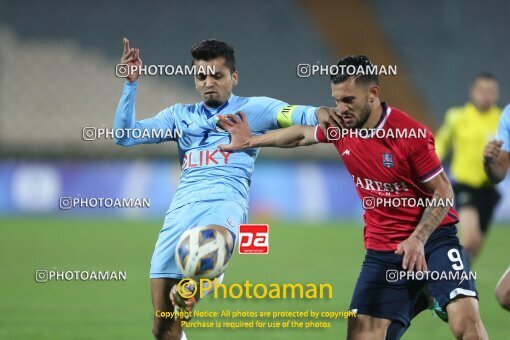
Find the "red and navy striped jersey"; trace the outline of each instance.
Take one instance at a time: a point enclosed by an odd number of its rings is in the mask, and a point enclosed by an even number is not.
[[[420,203],[432,199],[432,195],[426,191],[423,184],[440,174],[444,169],[435,151],[433,134],[426,127],[414,120],[404,112],[383,103],[383,111],[380,119],[375,128],[379,133],[373,134],[374,137],[364,138],[350,134],[336,134],[335,137],[342,136],[334,141],[317,125],[315,137],[318,142],[331,143],[335,146],[352,178],[359,196],[363,200],[365,226],[364,231],[364,243],[366,249],[387,251],[396,250],[398,244],[410,236],[418,224],[425,209]],[[439,227],[459,222],[455,209],[450,210]],[[400,131],[400,138],[396,137],[392,131]],[[412,138],[401,138],[404,134]],[[421,135],[415,131],[423,131]]]

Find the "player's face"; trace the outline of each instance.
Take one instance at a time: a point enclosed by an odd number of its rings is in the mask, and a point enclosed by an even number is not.
[[[366,85],[356,84],[353,77],[339,84],[332,83],[331,86],[333,99],[335,100],[337,112],[340,114],[344,127],[354,129],[360,128],[364,126],[371,114],[371,107],[369,103],[369,92],[370,86]]]
[[[195,78],[195,85],[197,90],[205,104],[210,107],[215,108],[220,106],[227,101],[231,94],[234,86],[237,85],[238,77],[237,71],[233,72],[225,65],[225,59],[220,57],[209,61],[199,60],[194,62],[198,71],[203,70],[207,71],[213,67],[215,72],[204,73],[198,72]]]
[[[491,106],[496,105],[499,98],[499,90],[497,81],[493,79],[479,78],[473,84],[471,90],[471,100],[477,109],[483,112],[488,110]]]

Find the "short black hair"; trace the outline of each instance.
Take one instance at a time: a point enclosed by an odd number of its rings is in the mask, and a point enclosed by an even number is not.
[[[480,72],[475,75],[472,80],[472,84],[474,84],[477,80],[481,79],[492,80],[496,82],[498,81],[495,75],[489,72]]]
[[[233,47],[227,43],[216,39],[207,39],[209,40],[204,40],[194,45],[191,49],[191,54],[194,62],[200,60],[209,61],[216,58],[221,57],[225,58],[225,64],[228,69],[232,72],[236,71],[234,51]]]
[[[362,69],[366,69],[368,67],[373,68],[374,66],[368,57],[361,55],[350,55],[344,57],[339,60],[337,64],[338,68],[338,73],[330,75],[331,83],[338,84],[344,82],[350,78],[355,76],[355,82],[365,84],[372,84],[379,85],[377,72],[367,72],[356,75],[357,70],[361,67]]]

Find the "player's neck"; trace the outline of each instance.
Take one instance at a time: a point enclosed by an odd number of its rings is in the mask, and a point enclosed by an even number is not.
[[[485,114],[491,111],[492,106],[487,107],[483,107],[478,105],[475,105],[472,101],[471,103],[475,109],[476,109],[478,113],[483,114]]]
[[[366,129],[370,129],[375,128],[379,121],[381,117],[383,111],[383,107],[380,101],[377,102],[379,103],[372,108],[370,116],[362,127],[362,128]]]

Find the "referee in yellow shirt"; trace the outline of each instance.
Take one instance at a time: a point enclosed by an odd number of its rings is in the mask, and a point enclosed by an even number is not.
[[[501,110],[496,104],[499,97],[498,81],[492,74],[482,73],[475,76],[471,85],[470,94],[470,101],[462,107],[455,107],[448,110],[445,117],[445,121],[436,135],[436,147],[437,153],[442,160],[452,151],[450,172],[454,183],[455,201],[460,220],[460,240],[465,249],[470,262],[478,255],[482,246],[496,206],[501,197],[489,180],[484,171],[482,159],[485,146],[488,141],[496,137]]]

